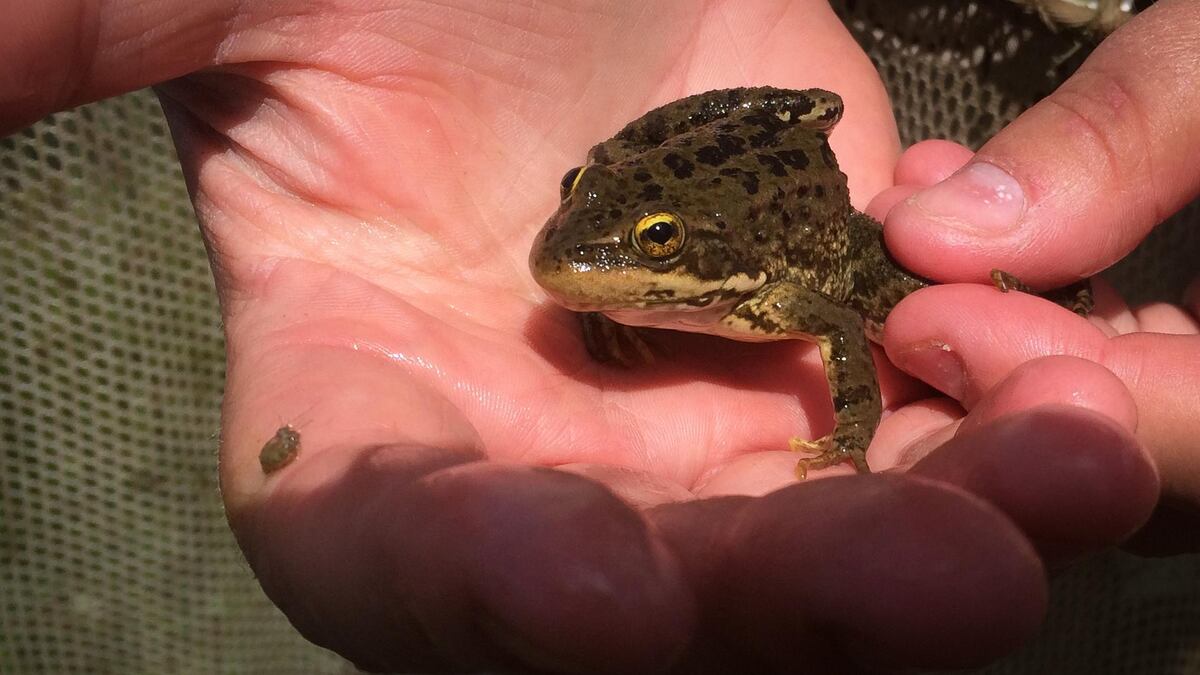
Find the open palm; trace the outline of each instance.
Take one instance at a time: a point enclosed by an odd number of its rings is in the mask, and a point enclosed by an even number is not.
[[[858,205],[890,186],[898,147],[886,97],[868,61],[822,1],[441,3],[385,0],[179,5],[178,46],[143,59],[165,75],[191,71],[167,57],[200,53],[211,67],[160,86],[201,224],[213,259],[230,353],[220,475],[232,525],[265,589],[305,634],[371,669],[537,668],[554,672],[790,672],[799,661],[826,672],[858,660],[893,665],[966,665],[1007,650],[1035,625],[1045,600],[1041,564],[1033,544],[1077,523],[1076,513],[1040,515],[1038,500],[1015,497],[968,470],[995,468],[998,486],[1035,469],[1052,488],[1080,483],[1080,462],[994,464],[1014,444],[1027,451],[1081,441],[1098,457],[1117,457],[1108,483],[1154,479],[1124,427],[1073,401],[1121,398],[1102,370],[1075,360],[1055,363],[1076,386],[1040,397],[1037,414],[1012,417],[1027,393],[1020,378],[980,405],[954,435],[962,412],[944,401],[914,403],[885,422],[877,468],[901,464],[902,449],[939,447],[927,473],[792,483],[789,437],[827,431],[830,405],[816,356],[803,344],[743,345],[703,336],[665,335],[663,362],[625,372],[591,363],[572,316],[547,304],[525,264],[532,236],[555,206],[558,179],[590,146],[654,105],[712,87],[828,87],[846,99],[847,115],[832,138]],[[289,423],[302,434],[297,461],[269,476],[257,454],[276,428]],[[1054,554],[1070,555],[1107,542],[1135,526],[1139,511],[1123,511]],[[915,398],[922,389],[890,375],[892,407]],[[1080,509],[1115,501],[1103,488],[1087,494]]]
[[[295,46],[269,45],[269,65],[233,66],[164,88],[178,134],[197,141],[187,152],[198,168],[197,201],[225,287],[232,363],[227,442],[235,456],[251,456],[283,421],[299,427],[311,449],[350,433],[442,447],[446,441],[411,419],[437,419],[436,433],[452,435],[489,457],[541,465],[600,464],[633,468],[685,490],[745,452],[786,450],[788,437],[809,432],[808,419],[827,427],[830,409],[819,367],[802,344],[751,348],[715,339],[670,349],[679,357],[628,373],[592,363],[584,352],[575,319],[551,307],[530,279],[526,261],[532,236],[555,207],[558,177],[581,160],[587,148],[652,106],[706,88],[763,82],[786,86],[828,86],[846,95],[851,111],[836,139],[861,192],[886,188],[898,146],[885,97],[870,65],[843,32],[831,33],[829,13],[782,5],[749,13],[714,7],[700,13],[685,5],[644,10],[631,6],[600,14],[565,3],[529,8],[480,6],[478,14],[417,5],[297,21]],[[791,480],[788,453],[780,452],[776,483]],[[265,378],[263,359],[296,369]],[[654,40],[629,38],[655,25]],[[311,54],[312,40],[327,47]]]

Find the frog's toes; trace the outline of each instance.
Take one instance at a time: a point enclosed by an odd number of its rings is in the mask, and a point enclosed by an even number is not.
[[[865,450],[853,447],[851,444],[835,440],[834,435],[830,434],[818,439],[810,440],[794,437],[789,440],[790,449],[795,452],[810,454],[815,456],[799,460],[796,467],[796,474],[799,479],[805,479],[809,470],[823,469],[844,462],[850,462],[859,473],[869,473]]]
[[[816,455],[822,455],[830,451],[832,445],[833,437],[831,433],[818,439],[811,440],[795,437],[789,439],[789,447],[791,451],[807,454]]]
[[[990,274],[994,287],[1003,292],[1016,291],[1030,293],[1031,289],[1013,275],[1007,272],[997,269],[993,269]]]

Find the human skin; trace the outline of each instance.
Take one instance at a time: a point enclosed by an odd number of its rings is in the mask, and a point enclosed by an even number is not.
[[[221,441],[221,480],[231,525],[265,590],[305,635],[371,670],[537,669],[555,672],[792,672],[798,663],[829,673],[870,665],[951,667],[982,663],[1011,649],[1036,628],[1045,605],[1044,568],[1119,542],[1145,522],[1159,494],[1159,480],[1128,383],[1093,361],[1060,355],[1039,337],[1043,306],[968,285],[921,292],[990,293],[1025,331],[1021,344],[1046,347],[988,371],[987,385],[961,393],[967,410],[879,361],[888,411],[870,454],[879,474],[794,482],[788,436],[825,433],[831,416],[817,356],[806,344],[746,345],[686,334],[663,337],[675,356],[650,368],[619,373],[587,359],[571,316],[548,305],[524,268],[530,240],[557,200],[558,179],[594,143],[652,106],[705,89],[750,84],[829,88],[843,95],[848,110],[832,139],[859,207],[897,183],[929,185],[929,173],[905,178],[886,97],[871,66],[823,2],[429,3],[346,0],[318,2],[0,2],[0,15],[12,17],[0,58],[17,77],[0,81],[0,128],[12,129],[54,110],[157,82],[214,268],[227,338],[228,368]],[[301,453],[288,467],[264,477],[257,454],[283,419],[301,431]],[[1101,329],[1065,313],[1053,318],[1081,331]],[[889,325],[887,348],[909,343]]]
[[[888,247],[912,270],[940,280],[985,280],[991,267],[1001,268],[1040,288],[1055,286],[1104,269],[1128,253],[1157,223],[1200,195],[1200,52],[1194,38],[1200,31],[1200,5],[1186,0],[1161,1],[1102,43],[1075,76],[984,145],[976,155],[954,144],[936,141],[915,145],[897,163],[896,186],[878,197],[872,208],[885,213]],[[1200,544],[1200,430],[1200,276],[1175,304],[1161,302],[1130,308],[1102,283],[1095,330],[1069,317],[1037,311],[1025,296],[1002,305],[966,286],[939,287],[910,297],[889,319],[888,355],[897,365],[960,400],[971,401],[1003,379],[1014,365],[1053,351],[1093,360],[1116,374],[1131,392],[1140,413],[1137,433],[1161,470],[1166,506],[1192,514],[1172,521],[1187,530],[1175,533],[1175,550],[1195,550]],[[1005,340],[988,323],[1011,325],[1024,319],[1038,322],[1038,342]],[[1002,204],[988,198],[999,189],[1016,197]],[[984,302],[971,312],[945,312],[978,300]],[[920,348],[933,338],[942,343],[937,352]]]

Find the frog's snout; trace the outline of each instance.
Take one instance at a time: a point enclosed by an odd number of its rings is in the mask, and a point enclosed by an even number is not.
[[[529,259],[529,266],[533,279],[559,304],[577,311],[594,311],[596,307],[608,305],[622,295],[613,285],[621,286],[618,280],[639,264],[622,250],[620,237],[604,236],[594,241],[582,241],[565,235],[566,229],[561,229],[557,216],[550,220],[534,240]]]
[[[558,303],[571,308],[587,299],[593,266],[589,260],[589,245],[581,244],[561,249],[547,244],[545,230],[536,241],[529,260],[530,271],[535,281]]]

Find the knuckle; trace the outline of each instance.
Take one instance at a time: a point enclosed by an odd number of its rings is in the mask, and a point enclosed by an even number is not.
[[[1076,142],[1093,151],[1106,166],[1111,178],[1127,181],[1132,178],[1147,178],[1152,176],[1149,119],[1134,86],[1116,74],[1096,68],[1078,72],[1046,100],[1065,114],[1065,132]]]

